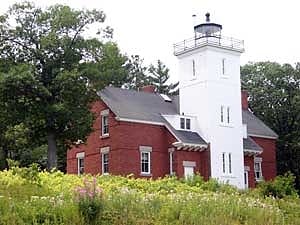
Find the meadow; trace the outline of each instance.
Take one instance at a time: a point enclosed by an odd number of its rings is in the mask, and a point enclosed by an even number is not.
[[[186,180],[181,180],[174,177],[168,177],[156,180],[136,179],[130,176],[126,177],[114,176],[99,176],[93,177],[89,175],[80,176],[64,174],[58,171],[47,172],[38,170],[38,166],[34,165],[28,168],[20,168],[16,166],[9,170],[0,172],[0,225],[46,224],[59,225],[107,224],[112,225],[127,225],[131,224],[148,225],[196,225],[200,224],[213,225],[276,225],[300,224],[300,199],[286,177],[281,177],[272,183],[266,183],[259,188],[253,190],[241,191],[225,184],[218,184],[214,179],[206,182],[199,176]]]

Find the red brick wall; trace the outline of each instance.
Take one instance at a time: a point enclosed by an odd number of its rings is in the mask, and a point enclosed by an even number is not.
[[[244,90],[242,90],[241,92],[241,96],[242,100],[241,98],[242,105],[242,109],[246,109],[247,111],[248,107],[248,92]]]
[[[250,171],[248,171],[248,180],[249,186],[250,188],[254,188],[255,186],[255,182],[254,165],[254,156],[244,156],[244,165],[249,167]]]
[[[260,146],[263,148],[263,153],[259,156],[257,157],[262,157],[262,173],[265,180],[269,180],[273,179],[277,175],[276,162],[276,140],[274,139],[261,138],[257,137],[252,137],[255,142]]]
[[[196,167],[194,168],[194,172],[199,174],[204,177],[205,180],[208,180],[209,176],[210,176],[209,171],[210,166],[209,157],[209,151],[206,150],[201,152],[197,151],[187,151],[179,150],[174,152],[174,162],[175,160],[174,166],[175,164],[174,170],[177,176],[180,177],[184,177],[184,172],[183,161],[192,161],[196,163]]]
[[[168,149],[172,147],[172,143],[176,141],[174,137],[164,126],[127,122],[117,121],[114,114],[110,111],[109,116],[109,137],[101,138],[101,119],[100,112],[108,108],[102,101],[97,101],[94,105],[92,109],[96,114],[96,119],[93,126],[94,130],[89,136],[86,143],[69,150],[67,154],[67,173],[77,173],[77,164],[76,153],[85,151],[84,165],[85,163],[85,173],[97,174],[102,173],[100,148],[105,147],[110,147],[109,156],[109,174],[122,175],[134,174],[135,177],[148,177],[146,176],[141,176],[140,161],[140,155],[139,146],[152,146],[151,159],[151,177],[155,178],[162,177],[170,173],[169,154]],[[173,157],[173,171],[180,177],[184,176],[183,165],[183,161],[195,161],[196,165],[195,172],[198,172],[207,179],[210,177],[209,170],[210,165],[209,160],[209,151],[199,152],[175,151]]]
[[[171,143],[172,143],[176,140],[168,131],[164,126],[151,125],[147,124],[126,122],[117,121],[114,114],[110,111],[109,118],[109,137],[105,138],[101,138],[101,119],[100,112],[108,107],[101,101],[99,101],[94,104],[92,111],[96,113],[97,117],[93,126],[94,130],[87,139],[86,144],[83,144],[68,151],[67,156],[67,173],[77,173],[77,164],[76,153],[84,151],[85,155],[84,164],[85,162],[85,172],[88,173],[95,174],[102,173],[100,148],[110,146],[109,157],[109,173],[117,175],[124,175],[133,174],[137,177],[140,177],[140,155],[139,146],[152,146],[151,161],[151,173],[153,178],[163,177],[169,173],[169,157],[168,148],[172,147]]]

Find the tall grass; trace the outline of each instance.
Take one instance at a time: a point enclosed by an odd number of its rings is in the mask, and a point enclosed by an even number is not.
[[[204,182],[202,178],[197,176],[192,180],[178,180],[174,176],[156,180],[134,179],[130,177],[106,176],[97,176],[95,180],[89,174],[82,177],[63,174],[57,171],[52,173],[44,172],[33,173],[29,172],[24,173],[23,169],[19,168],[0,172],[0,225],[47,224],[58,225],[80,225],[87,224],[86,216],[89,212],[90,199],[80,206],[78,199],[78,190],[85,188],[87,180],[93,182],[94,188],[101,188],[101,195],[99,207],[99,213],[94,213],[93,224],[120,225],[124,224],[153,225],[174,225],[178,224],[191,225],[203,224],[208,225],[220,224],[225,225],[265,225],[300,224],[300,201],[298,195],[288,195],[277,198],[267,195],[260,189],[242,192],[228,185],[220,185],[214,180]]]

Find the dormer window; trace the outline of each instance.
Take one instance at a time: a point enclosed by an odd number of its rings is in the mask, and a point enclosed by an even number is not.
[[[191,129],[191,120],[187,118],[186,121],[186,129],[189,130]]]
[[[102,137],[106,137],[109,136],[109,110],[103,110],[105,111],[101,111],[101,135]]]
[[[180,118],[180,128],[186,130],[190,130],[191,128],[191,119],[187,118]]]
[[[180,127],[181,129],[185,129],[185,118],[180,118]]]

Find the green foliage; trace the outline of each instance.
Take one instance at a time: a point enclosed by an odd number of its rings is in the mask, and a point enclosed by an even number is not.
[[[127,82],[125,83],[125,87],[129,89],[131,89],[138,90],[144,86],[149,84],[149,79],[146,73],[147,71],[147,67],[143,65],[143,59],[138,55],[132,55],[128,60],[126,65],[128,69],[129,73]]]
[[[122,67],[126,59],[120,54],[117,45],[110,43],[102,44],[112,37],[112,29],[108,27],[99,30],[93,37],[88,39],[84,35],[90,25],[99,25],[105,21],[105,14],[98,10],[76,10],[64,5],[56,5],[43,9],[29,2],[15,3],[0,19],[0,127],[1,131],[0,138],[0,160],[4,161],[12,153],[12,158],[19,159],[23,158],[21,152],[27,152],[31,149],[40,149],[41,146],[48,145],[48,168],[57,167],[57,146],[62,146],[61,149],[67,149],[73,141],[84,140],[91,131],[93,115],[89,109],[96,95],[96,90],[99,86],[97,80],[101,79],[104,84],[117,84],[119,80],[124,80],[125,73]],[[95,67],[102,70],[92,77],[90,73],[86,73],[87,67]]]
[[[33,184],[40,185],[41,181],[40,177],[39,176],[40,168],[38,164],[34,163],[32,164],[28,167],[24,167],[20,168],[19,166],[19,162],[8,159],[8,165],[13,175],[15,175],[19,176],[31,184]]]
[[[251,63],[247,64],[241,68],[241,76],[244,88],[249,91],[249,105],[252,111],[279,135],[277,143],[277,163],[279,175],[290,171],[296,176],[296,185],[299,190],[300,188],[300,104],[300,65],[298,62],[294,67],[289,64],[285,64],[281,65],[274,62],[259,62],[257,63]]]
[[[277,176],[273,181],[261,182],[259,185],[258,191],[265,197],[270,196],[272,196],[276,198],[283,198],[287,196],[297,196],[297,194],[296,190],[294,186],[295,182],[295,177],[292,173],[288,173],[283,176]]]
[[[178,82],[174,84],[167,84],[169,81],[170,76],[169,73],[169,69],[165,66],[167,65],[163,64],[159,59],[157,62],[157,65],[153,65],[151,64],[148,70],[149,70],[150,75],[149,78],[150,84],[154,85],[156,88],[157,92],[164,94],[173,94],[178,92],[178,90],[174,90],[178,87],[179,82]]]
[[[211,225],[219,224],[232,225],[240,225],[244,224],[253,225],[262,224],[275,225],[288,224],[295,225],[300,223],[300,202],[299,197],[295,195],[287,196],[281,199],[260,196],[254,191],[240,191],[223,184],[215,185],[215,181],[204,182],[200,176],[196,176],[194,181],[177,180],[174,176],[156,180],[138,179],[114,176],[98,176],[94,178],[89,175],[80,176],[66,175],[60,172],[39,172],[40,185],[33,184],[27,181],[20,172],[16,173],[9,170],[0,172],[0,203],[1,225],[30,224],[75,224],[79,225],[90,224],[114,225],[125,224],[169,225],[173,224],[198,225],[206,224]],[[86,219],[90,216],[97,219]],[[94,191],[100,187],[102,191]],[[80,194],[79,190],[84,191]]]
[[[94,177],[92,182],[87,179],[84,180],[84,186],[82,187],[80,186],[76,188],[76,192],[79,212],[82,216],[83,217],[86,224],[95,224],[101,212],[103,206],[102,195],[102,190],[97,185],[97,181]]]

